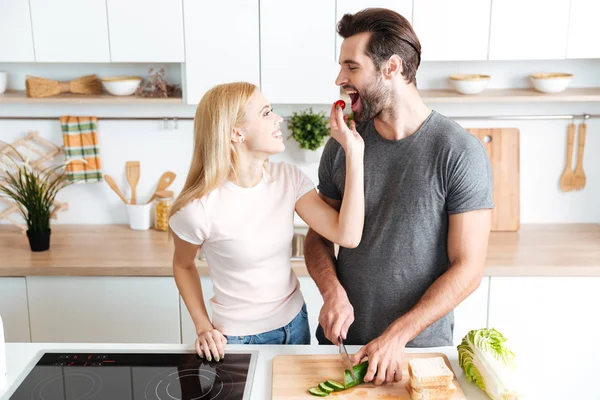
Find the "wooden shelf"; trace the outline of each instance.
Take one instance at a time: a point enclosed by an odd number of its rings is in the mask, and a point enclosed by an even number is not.
[[[48,252],[34,253],[30,251],[27,238],[14,226],[0,225],[0,276],[172,276],[173,241],[169,240],[166,233],[153,230],[143,231],[133,231],[126,225],[70,225],[58,224],[52,226],[51,248]],[[600,224],[523,224],[519,232],[491,232],[484,276],[511,276],[515,277],[534,276],[600,276]],[[300,276],[308,275],[303,259],[295,259],[290,262],[293,270]],[[195,260],[201,276],[208,275],[207,263],[203,260]]]
[[[488,89],[478,94],[470,95],[464,95],[452,90],[421,90],[420,94],[425,103],[491,103],[524,102],[528,103],[545,102],[600,102],[600,87],[595,88],[577,88],[567,89],[561,93],[549,94],[539,92],[534,89]],[[342,99],[349,103],[350,99],[343,89],[341,92]]]
[[[28,98],[25,91],[9,91],[0,96],[0,104],[54,104],[58,103],[63,104],[183,104],[182,97],[174,98],[147,98],[135,96],[115,96],[105,93],[98,95],[85,95],[65,93],[50,97],[44,98]]]

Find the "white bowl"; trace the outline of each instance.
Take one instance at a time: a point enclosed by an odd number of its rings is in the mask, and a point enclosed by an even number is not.
[[[108,77],[102,78],[102,83],[105,89],[111,94],[117,96],[126,96],[134,94],[137,89],[142,81],[142,77],[132,76],[116,76],[114,77]]]
[[[573,76],[572,74],[564,73],[534,73],[530,77],[534,87],[537,90],[544,93],[558,93],[564,91],[567,87],[571,80]]]
[[[491,77],[487,75],[475,74],[460,74],[458,75],[452,75],[449,77],[456,91],[463,94],[476,94],[482,92],[487,86]]]

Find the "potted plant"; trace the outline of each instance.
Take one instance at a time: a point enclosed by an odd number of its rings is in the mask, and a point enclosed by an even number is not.
[[[318,113],[314,113],[312,108],[298,112],[294,112],[288,121],[288,127],[290,131],[289,138],[293,138],[299,145],[304,161],[309,162],[318,162],[322,153],[324,146],[326,137],[330,135],[329,121],[324,112]]]
[[[31,250],[35,252],[48,250],[50,243],[50,220],[54,207],[55,198],[58,192],[65,187],[76,182],[66,179],[65,164],[39,169],[33,168],[27,159],[13,146],[8,144],[12,151],[12,155],[0,155],[0,194],[13,200],[18,207],[28,227],[27,234]]]

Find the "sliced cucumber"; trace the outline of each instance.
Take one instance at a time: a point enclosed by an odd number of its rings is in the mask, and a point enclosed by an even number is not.
[[[345,389],[345,386],[342,384],[336,381],[330,380],[328,380],[324,383],[333,389],[335,391],[341,391]]]
[[[364,378],[366,375],[368,368],[368,361],[365,361],[353,367],[355,378],[353,379],[350,370],[345,370],[344,374],[345,384],[345,389],[351,388],[364,382]]]
[[[320,382],[318,386],[320,390],[329,394],[330,393],[334,391],[334,389],[327,385],[326,382]]]
[[[318,387],[314,387],[309,389],[309,393],[314,396],[323,397],[327,396],[330,394],[328,393],[323,391]]]

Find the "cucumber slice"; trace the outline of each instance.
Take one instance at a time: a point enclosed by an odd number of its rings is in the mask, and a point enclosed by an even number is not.
[[[329,395],[329,393],[325,392],[323,392],[320,388],[316,387],[314,387],[309,389],[309,393],[314,396],[321,397],[325,397]]]
[[[328,394],[334,391],[334,389],[327,385],[326,382],[320,382],[318,386],[320,390]]]
[[[328,380],[324,383],[335,390],[333,391],[341,391],[345,389],[345,386],[342,384],[336,381],[330,380]]]
[[[368,368],[368,361],[365,361],[353,367],[353,370],[355,375],[355,379],[353,379],[351,374],[349,370],[345,370],[344,375],[345,385],[345,389],[351,388],[364,382],[364,378],[366,375]]]

